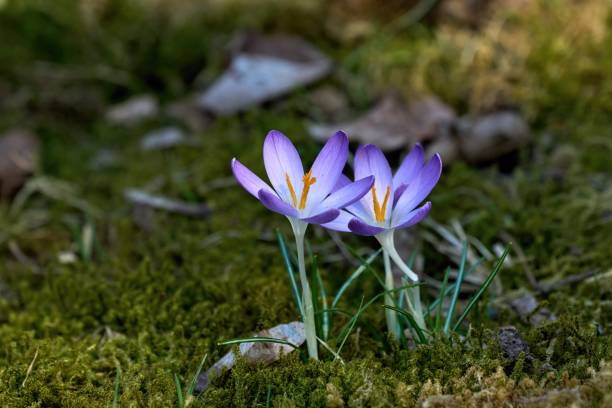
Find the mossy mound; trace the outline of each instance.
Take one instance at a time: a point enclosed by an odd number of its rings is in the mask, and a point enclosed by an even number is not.
[[[441,340],[409,351],[385,339],[383,308],[372,307],[363,316],[342,352],[343,364],[329,356],[316,364],[295,353],[270,366],[252,367],[241,361],[232,371],[221,376],[190,406],[331,406],[566,406],[610,406],[610,372],[612,204],[612,98],[612,17],[604,1],[539,0],[521,12],[499,9],[477,29],[429,21],[419,24],[397,25],[393,9],[341,13],[343,1],[254,4],[240,1],[184,2],[170,7],[154,1],[0,1],[0,127],[29,126],[43,139],[41,174],[70,182],[75,197],[98,209],[92,212],[70,198],[35,194],[17,213],[5,202],[0,208],[0,406],[61,407],[108,406],[113,399],[116,374],[120,368],[120,406],[170,406],[177,403],[174,374],[187,383],[205,354],[210,364],[228,351],[216,342],[245,335],[298,318],[274,234],[276,227],[289,234],[285,220],[268,212],[236,186],[226,187],[215,182],[231,175],[228,162],[235,156],[262,175],[261,145],[267,130],[277,128],[293,138],[306,161],[313,159],[319,146],[306,136],[305,119],[320,120],[320,110],[309,102],[309,89],[235,117],[219,119],[195,136],[201,146],[180,146],[168,151],[142,152],[137,141],[144,132],[177,120],[163,115],[132,127],[111,126],[104,118],[106,107],[132,94],[155,93],[163,103],[182,97],[210,81],[223,70],[223,47],[237,28],[292,32],[310,40],[338,60],[338,71],[324,83],[343,91],[354,111],[366,110],[380,92],[392,86],[412,98],[434,92],[460,112],[476,114],[504,107],[521,111],[531,124],[535,142],[512,158],[513,166],[472,167],[460,162],[446,169],[432,197],[432,217],[441,224],[457,220],[488,248],[507,235],[525,253],[498,276],[502,294],[530,286],[526,268],[543,284],[592,270],[594,277],[542,295],[540,300],[560,319],[535,329],[505,309],[494,315],[482,301],[467,339]],[[156,211],[149,229],[139,228],[123,195],[124,188],[151,186],[162,194],[192,202],[206,202],[213,211],[209,219],[196,220]],[[327,261],[329,237],[315,227],[308,233],[329,293],[334,293],[352,268],[344,261]],[[529,345],[534,364],[506,361],[495,338],[498,327],[515,324]],[[353,311],[377,292],[375,279],[368,275],[353,285],[339,307]],[[430,245],[422,245],[428,274],[439,279],[449,260]],[[91,161],[102,148],[118,154],[118,165],[92,171]],[[91,254],[82,253],[84,227],[95,230]],[[374,242],[344,235],[345,243],[363,249],[375,248]],[[57,256],[64,251],[76,253],[76,262],[65,264]],[[15,258],[16,246],[32,263]],[[355,31],[343,36],[337,22]],[[373,16],[362,31],[363,14]],[[335,328],[347,320],[339,316]]]

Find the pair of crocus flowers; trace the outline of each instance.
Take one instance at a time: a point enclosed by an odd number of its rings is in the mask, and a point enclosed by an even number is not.
[[[334,134],[323,147],[309,171],[305,173],[300,156],[291,141],[279,131],[270,131],[265,139],[263,149],[264,163],[272,188],[236,159],[232,159],[232,170],[239,183],[251,194],[260,200],[268,209],[286,216],[290,221],[296,240],[300,281],[302,285],[302,309],[308,353],[311,358],[318,359],[317,340],[313,302],[305,269],[304,252],[304,235],[309,224],[319,224],[326,228],[339,231],[351,231],[357,235],[375,236],[381,244],[385,258],[385,286],[388,291],[393,291],[393,282],[388,257],[392,259],[411,281],[418,282],[418,277],[401,259],[394,247],[393,233],[397,229],[413,226],[426,217],[432,207],[430,201],[417,208],[433,188],[441,175],[441,160],[437,154],[425,165],[422,147],[416,146],[404,160],[394,176],[384,155],[375,145],[359,146],[355,156],[355,182],[342,174],[349,154],[349,143],[346,134],[340,131]],[[417,287],[407,293],[409,309],[420,328],[425,326]],[[392,313],[388,313],[387,320],[389,330],[393,332],[398,328]],[[388,293],[384,301],[390,305],[395,304]]]
[[[423,150],[420,145],[415,146],[403,161],[394,175],[386,158],[379,148],[373,145],[360,146],[356,152],[354,162],[354,182],[342,173],[349,155],[349,142],[346,134],[340,130],[330,138],[320,152],[309,171],[305,173],[301,159],[296,149],[289,139],[279,131],[271,130],[264,141],[263,151],[264,165],[272,187],[234,158],[231,164],[234,175],[242,187],[258,199],[269,209],[288,217],[295,231],[297,225],[303,233],[308,224],[319,224],[328,229],[353,233],[365,236],[375,236],[393,260],[411,281],[418,281],[418,276],[404,264],[394,248],[392,231],[413,226],[425,218],[431,209],[431,202],[419,206],[434,188],[441,174],[442,164],[438,153],[426,163]]]

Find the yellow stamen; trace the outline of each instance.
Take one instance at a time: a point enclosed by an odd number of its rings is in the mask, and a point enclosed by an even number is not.
[[[381,207],[376,194],[376,190],[375,186],[372,186],[372,192],[375,218],[377,222],[382,222],[385,220],[386,208],[390,194],[390,186],[387,187],[385,196],[383,202],[382,207]]]
[[[285,175],[286,176],[286,180],[291,196],[293,203],[293,204],[294,209],[297,205],[297,197],[289,176],[287,172]]]
[[[311,169],[304,175],[303,180],[303,184],[304,184],[300,199],[300,202],[299,209],[304,209],[306,205],[308,193],[309,193],[310,186],[316,182],[316,178],[315,177],[311,177],[311,173],[312,169]]]

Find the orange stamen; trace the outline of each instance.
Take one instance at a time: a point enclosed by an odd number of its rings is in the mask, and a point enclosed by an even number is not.
[[[299,209],[304,209],[306,205],[308,195],[310,187],[310,186],[316,182],[316,178],[315,177],[311,177],[311,173],[312,169],[311,169],[304,175],[303,180],[304,186],[301,194],[300,201]]]
[[[379,202],[376,194],[376,190],[375,186],[372,186],[372,191],[374,210],[375,218],[377,222],[383,222],[385,219],[386,209],[388,201],[390,194],[390,186],[387,187],[385,197],[384,196],[382,207]]]
[[[289,176],[287,172],[285,175],[286,176],[286,180],[291,196],[293,203],[293,204],[294,209],[297,205],[297,197]]]

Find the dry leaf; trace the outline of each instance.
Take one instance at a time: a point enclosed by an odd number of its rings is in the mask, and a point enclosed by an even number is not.
[[[269,364],[279,359],[284,355],[290,353],[296,349],[288,345],[276,343],[241,343],[239,347],[240,354],[251,364]],[[299,347],[306,341],[304,323],[295,321],[290,323],[278,325],[272,328],[260,332],[254,337],[270,337],[287,341]],[[196,393],[200,393],[207,389],[212,376],[218,376],[225,370],[231,370],[235,363],[236,359],[233,351],[230,351],[210,368],[199,376],[195,389]]]
[[[387,151],[408,147],[420,142],[432,139],[448,133],[448,130],[455,120],[455,113],[447,106],[434,97],[430,97],[415,101],[407,107],[399,95],[392,93],[387,93],[376,106],[362,116],[353,121],[332,125],[320,125],[316,124],[309,126],[309,132],[317,140],[324,141],[338,129],[344,129],[352,140],[365,144],[371,143]]]
[[[267,36],[252,33],[241,36],[236,43],[230,66],[198,99],[199,108],[223,116],[246,110],[261,103],[278,97],[298,87],[309,84],[327,75],[332,69],[331,61],[311,45],[299,38],[285,35]]]

